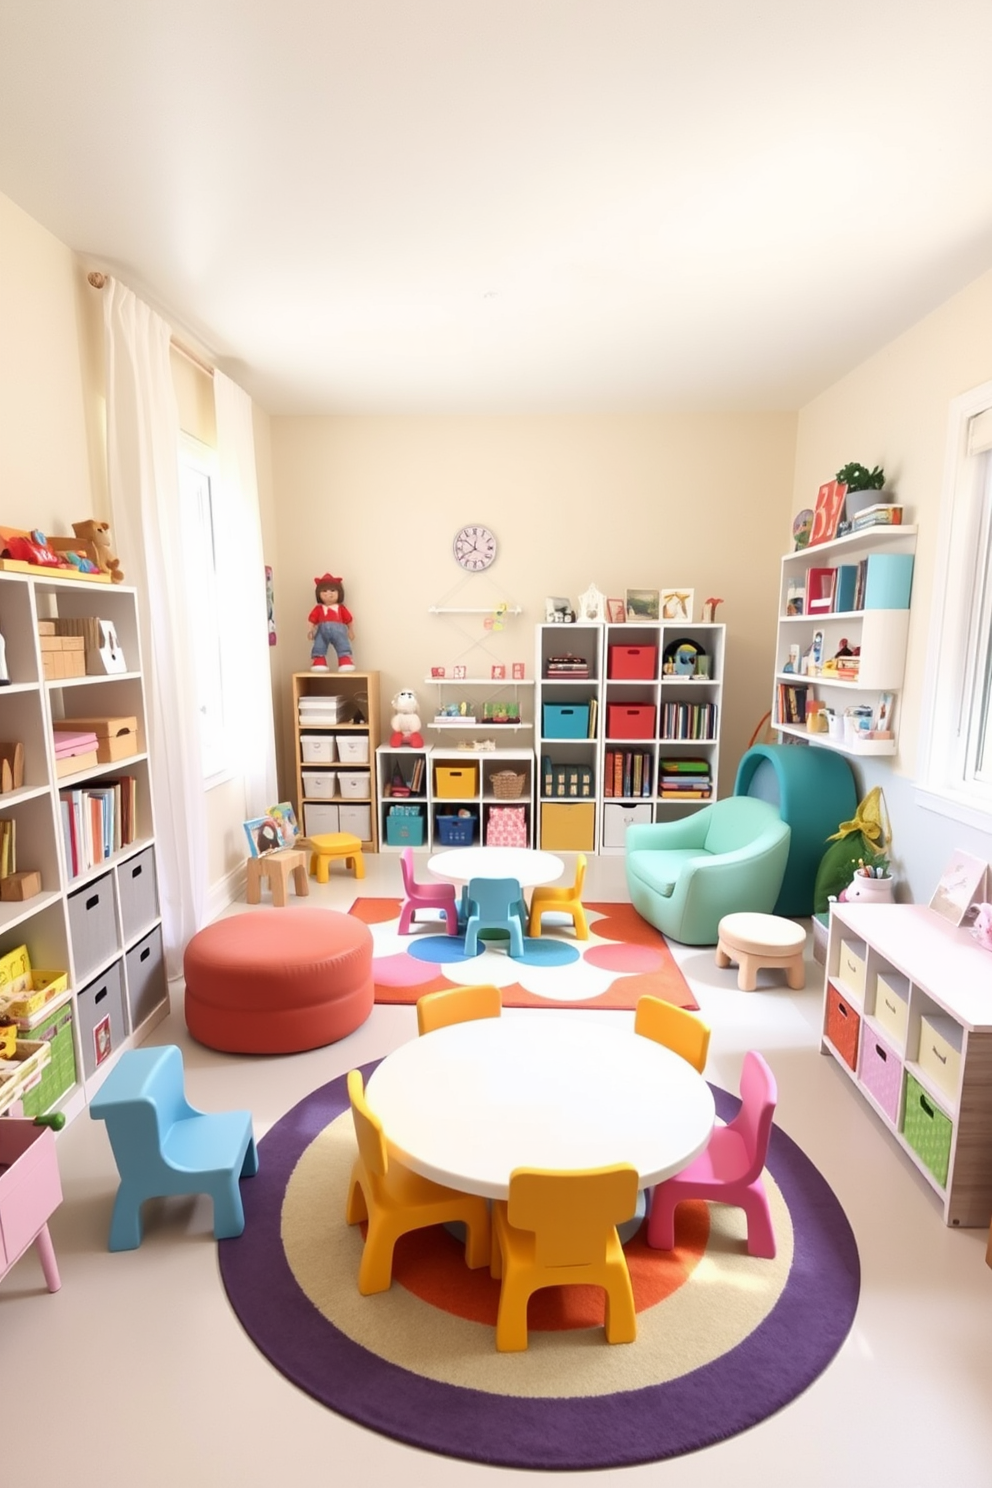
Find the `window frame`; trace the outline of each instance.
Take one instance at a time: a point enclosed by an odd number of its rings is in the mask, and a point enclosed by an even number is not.
[[[992,731],[992,450],[972,451],[968,444],[972,421],[982,414],[992,415],[992,382],[987,382],[951,401],[949,418],[924,698],[924,722],[916,797],[918,805],[987,832],[992,826],[992,776],[988,764]],[[986,765],[979,759],[983,727]]]

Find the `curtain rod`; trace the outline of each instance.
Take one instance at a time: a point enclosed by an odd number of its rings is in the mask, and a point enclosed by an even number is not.
[[[212,378],[215,370],[212,366],[203,360],[173,335],[170,335],[170,344],[174,350],[206,375]],[[87,274],[87,282],[95,289],[102,290],[107,281],[107,276],[100,271],[93,271]]]

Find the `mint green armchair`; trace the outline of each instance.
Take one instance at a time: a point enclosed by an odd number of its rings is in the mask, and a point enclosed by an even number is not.
[[[724,799],[679,820],[629,826],[625,841],[627,887],[633,904],[639,914],[669,938],[688,945],[716,945],[719,920],[726,914],[742,911],[772,913],[779,895],[788,860],[791,830],[770,802],[743,796]]]

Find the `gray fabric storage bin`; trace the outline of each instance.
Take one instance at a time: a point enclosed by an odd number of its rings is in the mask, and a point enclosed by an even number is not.
[[[99,966],[107,962],[119,949],[112,874],[107,874],[91,882],[68,897],[68,909],[75,975],[78,983],[85,983]]]
[[[163,950],[161,928],[157,926],[125,954],[126,996],[129,1030],[134,1032],[153,1011],[168,998],[168,989]]]
[[[121,1046],[126,1037],[122,977],[122,964],[118,959],[104,973],[81,989],[77,995],[78,1023],[84,1073],[88,1078],[111,1053]]]
[[[158,895],[155,856],[154,848],[148,847],[130,859],[118,865],[117,872],[122,928],[125,945],[145,930],[158,918]]]

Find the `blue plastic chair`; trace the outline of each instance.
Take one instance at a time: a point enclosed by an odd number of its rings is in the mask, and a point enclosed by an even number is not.
[[[484,930],[507,931],[510,938],[510,956],[523,956],[523,929],[527,915],[520,885],[515,879],[505,878],[494,879],[472,878],[468,885],[469,911],[465,929],[465,954],[469,957],[477,955],[479,933]]]
[[[203,1113],[192,1107],[185,1098],[182,1056],[178,1045],[134,1049],[124,1053],[90,1105],[91,1118],[105,1122],[121,1181],[113,1206],[108,1249],[116,1251],[138,1248],[142,1237],[141,1205],[150,1197],[206,1193],[213,1199],[215,1238],[224,1239],[241,1235],[245,1223],[239,1180],[257,1173],[258,1161],[250,1111]]]

